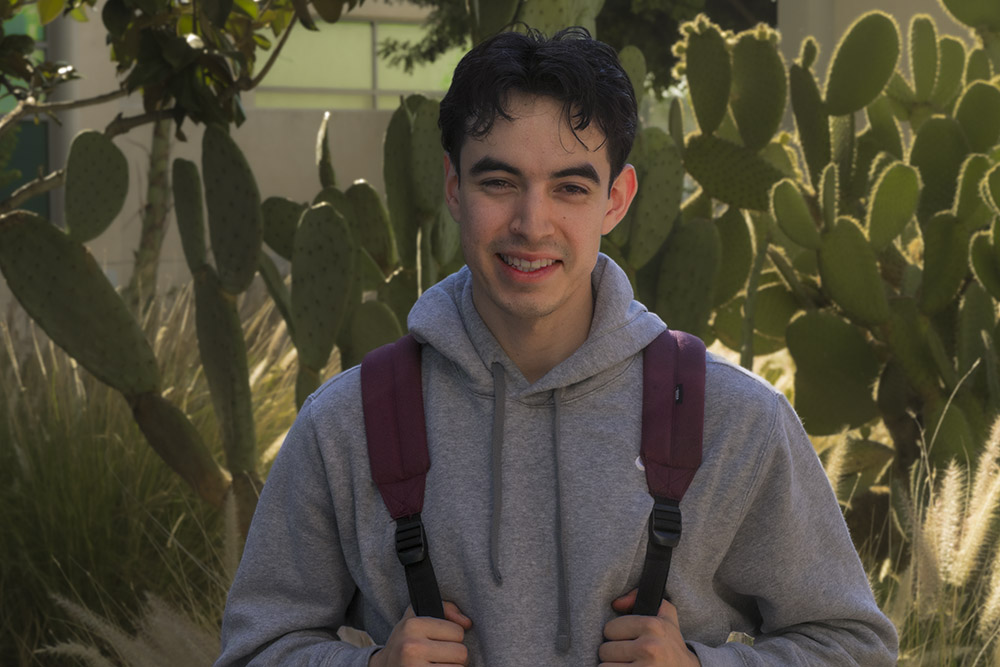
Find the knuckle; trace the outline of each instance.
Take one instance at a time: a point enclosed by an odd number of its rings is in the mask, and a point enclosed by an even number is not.
[[[420,639],[413,637],[405,637],[402,641],[399,647],[399,656],[405,660],[409,659],[413,659],[420,656],[422,649],[422,642]]]

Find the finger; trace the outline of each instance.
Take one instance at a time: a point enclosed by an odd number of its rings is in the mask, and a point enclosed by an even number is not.
[[[410,618],[414,618],[416,616],[414,611],[411,605],[407,607],[401,620],[406,620]]]
[[[602,665],[607,664],[625,664],[633,662],[634,642],[630,641],[611,641],[601,644],[598,651],[598,655]]]
[[[635,588],[612,602],[612,606],[614,610],[620,613],[627,613],[631,611],[634,606],[637,595],[637,588]]]
[[[445,619],[461,626],[466,631],[470,630],[472,626],[472,620],[463,614],[459,608],[453,603],[449,601],[443,601],[444,609]]]
[[[428,647],[429,651],[426,656],[428,662],[435,665],[450,665],[463,666],[468,664],[468,651],[466,646],[460,642],[440,641],[431,641]]]
[[[673,604],[666,600],[662,600],[657,616],[667,620],[673,625],[679,627],[679,622],[677,609]]]

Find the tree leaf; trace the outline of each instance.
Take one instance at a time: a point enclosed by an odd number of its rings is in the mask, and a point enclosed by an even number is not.
[[[66,0],[39,0],[37,6],[39,17],[42,24],[45,25],[49,23],[59,16],[66,4]]]

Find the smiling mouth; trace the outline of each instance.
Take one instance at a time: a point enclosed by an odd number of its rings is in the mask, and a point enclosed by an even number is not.
[[[502,254],[498,255],[505,263],[514,268],[524,272],[533,272],[550,266],[557,261],[552,259],[527,260]]]

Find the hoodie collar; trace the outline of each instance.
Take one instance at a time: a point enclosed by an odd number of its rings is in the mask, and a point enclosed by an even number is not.
[[[501,363],[509,378],[508,391],[516,398],[529,398],[540,394],[548,398],[549,392],[560,387],[570,388],[591,379],[631,358],[667,327],[661,320],[633,298],[631,287],[625,273],[605,255],[600,254],[591,278],[596,296],[593,319],[587,340],[570,356],[534,383],[529,383],[506,354],[476,310],[472,298],[472,275],[466,266],[424,292],[408,316],[408,329],[422,342],[429,344],[458,367],[474,392],[490,395],[493,390],[493,364]]]

